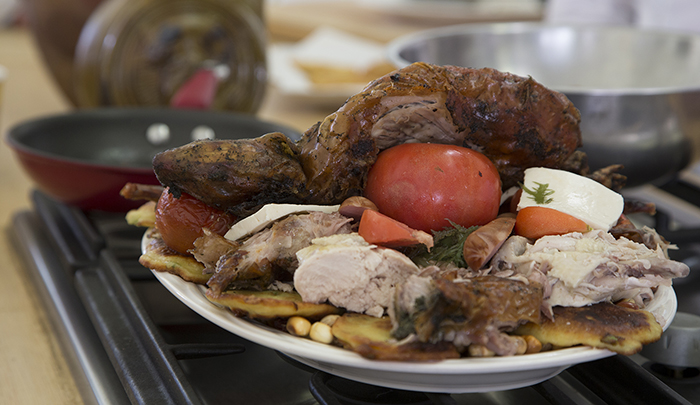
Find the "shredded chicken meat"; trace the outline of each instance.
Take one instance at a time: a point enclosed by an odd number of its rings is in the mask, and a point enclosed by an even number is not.
[[[540,273],[546,275],[549,287],[545,289],[545,303],[550,306],[574,306],[578,307],[604,301],[616,301],[622,299],[634,299],[640,307],[644,308],[644,301],[653,297],[653,290],[660,285],[671,285],[673,278],[686,276],[689,271],[688,266],[681,262],[670,260],[664,251],[669,247],[660,243],[653,249],[625,238],[616,239],[609,233],[597,230],[583,234],[575,233],[558,236],[546,236],[537,240],[533,243],[521,236],[512,236],[495,256],[492,262],[492,268],[498,271],[510,270],[531,279],[533,274]]]

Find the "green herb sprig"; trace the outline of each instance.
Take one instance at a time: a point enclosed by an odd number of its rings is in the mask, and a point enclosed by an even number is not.
[[[432,264],[447,263],[454,263],[456,266],[466,268],[467,265],[463,255],[463,248],[466,238],[479,226],[474,226],[466,228],[450,221],[451,226],[439,231],[433,231],[434,245],[429,251],[423,246],[406,253],[414,262],[420,266],[427,266]]]
[[[550,189],[548,183],[543,184],[538,182],[532,182],[538,186],[537,189],[533,190],[528,188],[523,184],[520,185],[524,192],[528,194],[528,197],[535,201],[535,203],[540,204],[548,204],[552,202],[554,198],[549,198],[553,193],[554,195],[554,190]]]

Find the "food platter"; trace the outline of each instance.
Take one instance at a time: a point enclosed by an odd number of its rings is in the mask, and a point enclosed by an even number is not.
[[[570,366],[611,356],[616,353],[582,346],[521,356],[484,358],[466,358],[427,363],[380,361],[366,359],[353,352],[336,347],[293,336],[289,334],[246,319],[237,317],[229,310],[211,303],[204,295],[205,287],[185,281],[179,277],[169,273],[152,271],[159,282],[184,304],[209,321],[238,336],[282,353],[300,362],[317,369],[356,381],[398,389],[429,392],[457,393],[482,392],[512,389],[533,385],[557,375]],[[674,317],[677,307],[676,295],[672,288],[661,286],[647,308],[657,318],[665,330]],[[148,243],[148,232],[145,233],[142,247]]]

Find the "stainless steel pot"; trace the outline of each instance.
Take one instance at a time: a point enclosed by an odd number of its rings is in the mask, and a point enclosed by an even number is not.
[[[663,183],[694,159],[693,150],[700,150],[695,144],[700,142],[700,37],[692,34],[642,30],[629,27],[597,26],[565,26],[524,23],[468,24],[423,31],[397,39],[388,45],[390,60],[399,67],[418,61],[444,65],[456,65],[476,68],[487,67],[531,77],[545,85],[566,95],[582,113],[583,150],[587,153],[591,167],[595,169],[616,163],[624,164],[629,187],[649,182]]]

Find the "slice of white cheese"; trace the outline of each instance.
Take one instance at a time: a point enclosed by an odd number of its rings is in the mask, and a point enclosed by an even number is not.
[[[315,211],[330,213],[338,211],[340,205],[310,205],[288,204],[267,204],[255,213],[245,218],[233,225],[229,231],[225,234],[225,238],[231,240],[236,240],[259,231],[275,221],[291,214],[304,213]]]
[[[518,210],[531,206],[538,206],[555,209],[575,217],[583,221],[593,229],[601,229],[607,231],[616,224],[624,208],[624,199],[620,194],[589,178],[567,171],[545,168],[530,168],[525,170],[523,186],[529,190],[535,191],[541,188],[548,190],[543,201],[537,201],[533,195],[524,190],[518,205]]]

